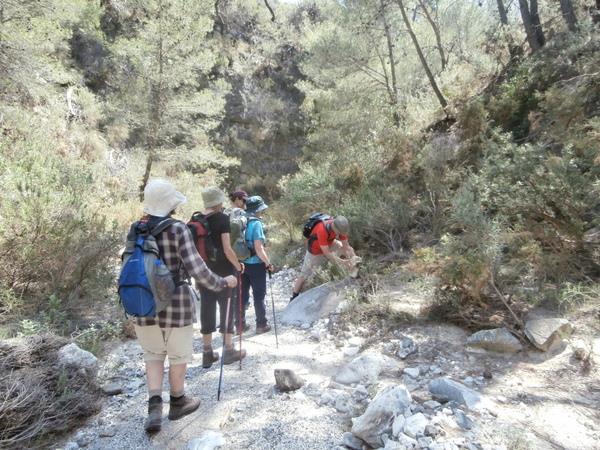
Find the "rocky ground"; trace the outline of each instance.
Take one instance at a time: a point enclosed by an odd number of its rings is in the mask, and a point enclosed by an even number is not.
[[[322,289],[318,295],[332,304],[327,308],[305,307],[307,317],[292,321],[303,314],[301,305],[286,307],[294,271],[285,269],[273,277],[273,294],[278,317],[278,348],[274,333],[256,336],[252,329],[244,335],[243,346],[249,352],[240,369],[238,365],[225,366],[223,394],[217,403],[218,365],[202,370],[200,359],[195,359],[188,372],[187,392],[203,400],[199,412],[172,423],[165,417],[161,433],[149,438],[143,430],[147,396],[145,388],[141,350],[134,340],[119,345],[102,360],[99,376],[108,393],[102,412],[64,441],[63,449],[212,449],[218,445],[227,449],[355,449],[370,448],[401,449],[591,449],[600,448],[600,380],[592,359],[600,360],[600,338],[592,329],[576,327],[572,340],[557,343],[546,353],[527,345],[518,353],[498,353],[465,346],[470,334],[456,327],[417,320],[399,327],[391,333],[351,325],[336,328],[337,313],[348,305],[337,292],[342,285]],[[425,298],[407,285],[399,287],[387,286],[377,295],[414,312]],[[275,387],[275,369],[291,369],[301,387],[284,393]],[[277,372],[284,390],[287,371]],[[200,357],[201,347],[199,332],[194,346]],[[313,314],[323,314],[327,317],[312,322]],[[304,298],[304,305],[314,305],[313,298]],[[583,337],[584,351],[576,341]]]

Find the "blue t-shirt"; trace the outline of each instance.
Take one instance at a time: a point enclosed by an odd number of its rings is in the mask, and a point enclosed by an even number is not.
[[[245,232],[245,237],[247,245],[254,250],[254,240],[262,240],[264,245],[266,240],[263,223],[255,218],[249,218],[247,226]],[[255,255],[242,261],[245,264],[259,264],[263,261],[256,255]]]

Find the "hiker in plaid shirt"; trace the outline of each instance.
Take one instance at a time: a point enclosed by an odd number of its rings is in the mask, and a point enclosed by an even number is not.
[[[184,383],[187,365],[191,360],[193,352],[193,324],[195,320],[194,298],[190,286],[185,280],[189,274],[200,285],[214,291],[235,287],[237,283],[236,276],[220,277],[210,270],[197,252],[191,233],[183,222],[176,221],[157,236],[157,243],[163,260],[171,272],[176,275],[177,287],[169,306],[154,317],[135,317],[135,333],[144,352],[149,399],[148,414],[145,424],[146,432],[156,432],[160,430],[162,419],[162,389],[165,356],[169,359],[170,405],[168,416],[169,420],[176,420],[199,409],[200,400],[184,395]],[[173,185],[167,181],[159,179],[149,181],[144,191],[144,211],[150,228],[173,214],[176,208],[186,202],[186,197],[175,189]]]

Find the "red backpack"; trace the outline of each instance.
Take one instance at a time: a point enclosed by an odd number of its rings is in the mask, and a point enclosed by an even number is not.
[[[219,258],[219,250],[215,244],[214,237],[211,232],[208,221],[208,217],[212,214],[205,215],[200,212],[194,212],[187,225],[192,234],[194,242],[199,253],[203,260],[207,262],[216,262]]]

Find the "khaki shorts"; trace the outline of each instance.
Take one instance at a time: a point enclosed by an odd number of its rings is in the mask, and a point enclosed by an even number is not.
[[[191,362],[193,354],[193,337],[194,331],[192,325],[182,327],[162,329],[157,325],[141,326],[135,325],[135,331],[140,344],[144,352],[144,361],[164,361],[167,355],[170,365],[177,365]]]
[[[302,267],[300,272],[300,276],[305,279],[307,279],[314,275],[315,270],[327,261],[327,258],[323,254],[315,255],[307,251],[305,255]],[[340,253],[342,248],[342,243],[338,240],[334,240],[330,247],[330,251],[338,257]]]

